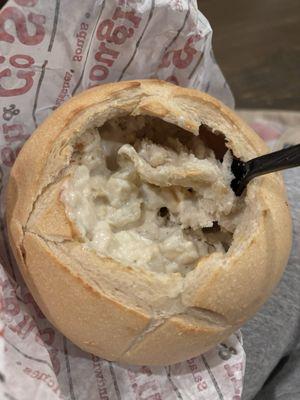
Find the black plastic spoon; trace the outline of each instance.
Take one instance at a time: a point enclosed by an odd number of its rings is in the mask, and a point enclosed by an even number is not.
[[[235,177],[231,182],[231,187],[237,196],[240,196],[247,185],[253,178],[266,174],[277,171],[300,166],[300,144],[258,157],[248,161],[244,162],[234,157],[231,167],[232,172]]]

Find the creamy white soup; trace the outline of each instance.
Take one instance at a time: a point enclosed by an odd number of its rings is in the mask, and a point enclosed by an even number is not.
[[[233,177],[230,169],[232,158],[230,150],[226,151],[221,160],[217,159],[214,151],[205,145],[201,138],[186,132],[177,135],[175,125],[167,132],[168,124],[163,124],[159,133],[159,122],[139,117],[109,121],[103,128],[94,128],[82,135],[76,144],[69,176],[61,197],[68,215],[76,226],[87,246],[93,249],[103,256],[111,258],[129,266],[144,268],[161,273],[177,272],[185,274],[192,269],[202,257],[214,252],[226,252],[230,246],[233,234],[243,208],[243,201],[235,196],[230,187],[230,183]]]

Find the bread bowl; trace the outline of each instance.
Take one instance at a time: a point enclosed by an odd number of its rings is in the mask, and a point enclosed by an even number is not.
[[[92,88],[72,98],[52,113],[39,127],[24,145],[12,169],[6,193],[6,213],[10,244],[24,279],[39,306],[51,323],[82,349],[109,360],[134,364],[163,365],[176,363],[202,353],[225,338],[251,317],[266,300],[278,282],[287,262],[291,243],[291,220],[282,179],[279,172],[255,179],[239,199],[230,189],[232,154],[244,161],[269,151],[264,143],[235,113],[213,98],[196,90],[183,88],[158,80],[141,80],[114,83]]]

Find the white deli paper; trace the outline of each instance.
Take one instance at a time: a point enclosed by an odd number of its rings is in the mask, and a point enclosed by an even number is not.
[[[167,367],[141,367],[120,365],[106,361],[80,350],[55,329],[44,317],[23,282],[9,249],[3,216],[5,211],[3,195],[9,172],[22,145],[38,125],[57,107],[70,97],[86,88],[106,82],[140,78],[159,78],[184,86],[194,87],[212,94],[232,107],[234,99],[213,57],[211,45],[212,32],[209,23],[197,9],[196,0],[19,0],[10,0],[0,12],[0,70],[1,122],[0,157],[2,181],[1,189],[1,216],[0,257],[2,264],[0,273],[0,398],[15,400],[47,400],[64,399],[77,400],[116,399],[171,400],[179,399],[240,400],[245,359],[240,333],[232,335],[223,343],[205,354],[182,363]]]

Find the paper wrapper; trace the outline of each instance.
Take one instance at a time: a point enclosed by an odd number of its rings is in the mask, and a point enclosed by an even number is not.
[[[3,219],[4,209],[3,194],[9,171],[23,143],[51,111],[73,95],[89,87],[106,82],[140,78],[160,78],[184,86],[194,87],[210,93],[233,107],[233,97],[213,57],[211,45],[212,32],[209,23],[197,9],[196,0],[98,0],[54,0],[15,0],[8,2],[0,14],[0,70],[1,122],[0,157],[2,174],[0,255],[3,266],[0,270],[0,391],[0,397],[14,400],[57,399],[97,400],[132,399],[162,400],[209,399],[238,400],[241,396],[245,359],[240,334],[233,335],[210,352],[180,364],[162,368],[123,366],[108,362],[80,350],[59,333],[44,317],[23,282],[10,252]]]

